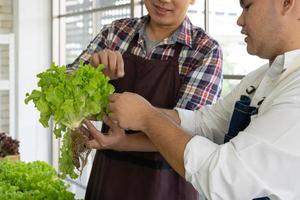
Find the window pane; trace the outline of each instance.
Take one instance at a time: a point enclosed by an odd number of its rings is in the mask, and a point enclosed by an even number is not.
[[[77,15],[66,17],[61,18],[61,33],[60,40],[62,52],[61,53],[61,63],[64,64],[72,63],[88,45],[96,34],[100,31],[104,24],[108,24],[117,19],[130,17],[130,6],[126,6],[124,7],[107,10],[96,12],[92,14]]]
[[[10,46],[6,45],[1,44],[0,47],[0,80],[9,80],[9,47]]]
[[[63,30],[61,33],[61,48],[64,52],[61,52],[62,59],[62,63],[65,64],[72,63],[79,55],[86,47],[92,39],[92,14],[86,14],[84,15],[78,15],[65,18],[62,18],[61,25],[61,30]]]
[[[96,0],[96,7],[101,7],[114,6],[128,4],[130,4],[130,0]]]
[[[60,1],[61,9],[60,14],[73,13],[79,12],[81,11],[85,11],[97,8],[103,8],[107,7],[116,6],[127,4],[130,4],[130,0],[87,0],[62,0]]]
[[[0,132],[4,132],[9,133],[9,92],[7,91],[1,91],[0,89]]]
[[[204,29],[204,1],[202,0],[197,0],[194,5],[190,5],[189,9],[188,10],[188,15],[190,19],[193,24],[200,27]]]
[[[259,59],[258,57],[249,55],[246,50],[246,44],[244,41],[245,36],[240,33],[241,29],[242,28],[238,27],[236,22],[242,10],[237,0],[209,0],[209,7],[210,11],[209,20],[209,26],[210,34],[219,42],[222,47],[224,56],[224,74],[244,75],[253,70],[257,68],[266,62],[266,60]]]
[[[13,29],[13,0],[4,0],[0,1],[0,33],[12,33]]]
[[[130,15],[131,9],[129,5],[121,8],[117,8],[103,11],[99,12],[96,12],[94,15],[94,25],[96,32],[96,34],[100,31],[103,26],[103,25],[108,24],[115,20],[119,19],[126,18],[130,17],[131,13]]]
[[[60,14],[73,13],[87,10],[91,10],[93,8],[93,4],[92,0],[60,0],[60,5],[61,9]]]

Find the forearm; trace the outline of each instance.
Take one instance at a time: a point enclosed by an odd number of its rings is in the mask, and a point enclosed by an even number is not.
[[[120,150],[123,151],[131,151],[150,152],[155,152],[158,150],[157,149],[154,145],[149,139],[148,136],[141,132],[142,133],[127,135],[126,137],[126,141],[121,145]],[[162,112],[166,116],[172,120],[177,124],[180,124],[180,121],[178,113],[176,110],[165,109],[159,108],[158,110]]]
[[[126,135],[126,139],[125,140],[120,146],[118,149],[120,151],[129,151],[148,152],[157,152],[157,149],[145,134],[141,132],[142,133],[132,134]]]
[[[177,111],[175,110],[167,109],[159,108],[157,109],[163,113],[177,124],[180,125],[181,122]]]
[[[151,113],[149,113],[146,124],[143,131],[145,132],[152,142],[157,149],[174,169],[183,177],[185,173],[184,164],[184,152],[186,145],[192,137],[192,136],[184,132],[174,121],[169,119],[165,114],[157,110],[156,110]]]

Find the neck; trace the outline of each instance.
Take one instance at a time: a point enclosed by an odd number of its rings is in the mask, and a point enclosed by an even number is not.
[[[174,33],[179,27],[181,23],[176,25],[168,26],[160,25],[156,23],[151,20],[150,21],[147,27],[148,31],[148,36],[150,40],[156,41],[160,41],[168,37]]]
[[[276,58],[272,59],[269,59],[269,68],[271,66],[275,59]]]

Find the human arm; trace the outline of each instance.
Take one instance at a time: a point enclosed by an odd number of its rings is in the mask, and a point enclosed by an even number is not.
[[[197,110],[203,106],[215,103],[220,94],[222,86],[222,52],[220,46],[212,41],[205,39],[202,40],[197,43],[199,43],[197,47],[191,55],[188,55],[186,59],[192,61],[182,67],[182,71],[184,70],[182,78],[182,82],[178,96],[180,97],[175,107],[184,108],[190,110]]]
[[[120,101],[130,98],[131,103],[136,106],[136,109],[131,107],[131,113],[123,117],[123,114],[116,104],[119,104],[118,95],[112,98],[112,112],[111,117],[119,122],[120,126],[133,129],[137,128],[143,130],[173,168],[187,179],[199,191],[203,191],[208,199],[217,199],[221,198],[228,199],[251,199],[269,195],[275,199],[297,199],[300,194],[295,192],[299,189],[298,173],[295,174],[300,165],[300,151],[298,147],[300,124],[299,125],[300,111],[300,105],[291,104],[286,98],[282,98],[283,102],[278,101],[267,111],[253,119],[248,128],[228,143],[221,145],[215,143],[202,136],[191,136],[176,126],[177,125],[139,97],[121,97]],[[295,99],[295,95],[291,95],[291,99]]]
[[[84,124],[86,125],[81,127],[81,129],[84,134],[89,136],[89,140],[86,144],[88,148],[101,150],[108,149],[119,151],[131,151],[148,152],[152,152],[157,151],[152,143],[144,133],[125,134],[125,130],[121,128],[115,123],[110,119],[108,117],[104,116],[102,121],[110,127],[108,133],[103,133],[98,130],[89,120],[85,120]]]
[[[184,136],[176,134],[177,129],[181,131],[178,127],[174,120],[158,109],[154,107],[143,98],[141,96],[131,93],[125,93],[121,94],[114,94],[110,99],[111,103],[110,108],[111,113],[109,115],[112,120],[117,121],[119,126],[126,129],[147,131],[146,133],[149,138],[153,143],[158,150],[162,153],[165,158],[174,158],[172,159],[166,159],[171,161],[171,166],[178,172],[179,172],[182,176],[184,172],[183,167],[183,156],[182,152],[187,142],[192,136],[189,134],[185,133]],[[131,102],[134,107],[133,112],[125,113],[121,113],[118,111],[122,111],[119,100],[121,100],[121,103],[126,103]],[[149,130],[144,127],[146,121],[150,123]],[[129,119],[135,121],[131,127],[130,123],[126,119]],[[163,131],[168,130],[165,132],[160,132],[161,129]],[[136,118],[135,119],[135,114],[138,114]],[[165,141],[161,143],[159,141]],[[125,115],[130,115],[126,117]],[[153,132],[153,134],[148,134]],[[167,151],[162,151],[164,149]],[[158,134],[154,134],[157,132]]]
[[[168,117],[172,120],[177,124],[180,125],[181,122],[180,119],[179,115],[177,110],[173,109],[169,109],[157,108],[157,109]]]
[[[300,110],[291,105],[278,105],[273,107],[267,112],[254,118],[247,129],[246,129],[228,143],[221,145],[217,145],[202,137],[196,136],[190,141],[185,150],[184,158],[185,162],[185,178],[195,186],[198,190],[202,190],[210,199],[217,199],[222,196],[225,199],[252,199],[265,196],[269,196],[272,199],[297,199],[299,193],[295,195],[294,191],[298,191],[299,183],[294,179],[299,175],[294,173],[300,166],[299,151],[298,145],[300,125],[297,119],[300,117]]]
[[[188,129],[189,133],[180,128],[178,125],[179,120],[177,111],[160,110],[154,107],[142,97],[136,94],[127,92],[120,94],[113,94],[110,98],[109,110],[111,111],[109,115],[112,120],[117,121],[119,126],[126,129],[139,130],[145,132],[154,145],[162,154],[175,170],[184,177],[183,155],[185,147],[189,140],[193,137],[192,134],[197,134],[197,128]],[[230,102],[234,95],[231,95],[226,101],[227,103],[219,103],[221,107],[229,109],[228,102]],[[225,117],[221,123],[221,128],[223,123],[227,123],[228,113],[224,113],[220,118]],[[207,136],[209,138],[214,138],[212,131],[217,130],[213,128]],[[187,111],[194,114],[201,111]],[[198,117],[193,117],[192,124],[197,118]],[[209,114],[212,115],[217,111],[214,111]],[[224,135],[219,136],[224,138]]]
[[[85,120],[86,129],[85,127],[81,127],[81,131],[90,136],[90,140],[87,144],[88,148],[99,149],[109,149],[119,151],[127,151],[150,152],[157,152],[157,149],[145,134],[141,132],[133,134],[125,134],[125,130],[119,127],[108,118],[104,116],[102,121],[110,127],[109,132],[104,134],[99,131],[89,120]],[[177,111],[173,110],[163,109],[158,109],[161,111],[173,120],[178,124],[179,124]]]

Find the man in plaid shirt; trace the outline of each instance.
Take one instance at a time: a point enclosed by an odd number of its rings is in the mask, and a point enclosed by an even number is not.
[[[149,15],[139,18],[121,19],[103,27],[101,31],[76,60],[68,66],[68,70],[75,70],[78,66],[81,59],[96,66],[100,63],[106,64],[105,72],[112,80],[117,92],[130,91],[140,94],[157,107],[169,108],[178,107],[193,110],[198,109],[205,105],[214,103],[220,95],[222,82],[222,53],[219,44],[206,34],[201,28],[193,26],[186,14],[187,9],[192,0],[145,0]],[[104,135],[93,135],[91,130],[86,131],[94,137],[88,145],[91,148],[102,149],[96,154],[86,194],[86,199],[122,200],[126,199],[131,200],[158,200],[163,199],[194,200],[198,199],[198,194],[193,187],[176,173],[157,152],[146,136],[142,133],[126,133],[120,129],[108,130],[107,126],[101,132],[109,132]],[[104,119],[104,123],[111,126],[111,122]],[[172,29],[166,29],[167,25],[172,24]],[[88,124],[89,129],[92,124]],[[105,140],[101,141],[104,136]]]
[[[159,43],[149,52],[146,51],[144,35],[145,26],[149,19],[149,15],[138,19],[124,19],[112,22],[113,23],[103,27],[101,31],[75,61],[67,67],[75,70],[79,65],[79,61],[83,60],[88,63],[93,53],[107,49],[114,51],[118,51],[122,54],[126,51],[133,37],[138,33],[139,37],[137,43],[132,50],[132,54],[136,55],[149,60],[154,59],[166,60],[173,56],[174,52],[174,44],[179,43],[183,45],[180,55],[178,59],[179,65],[179,71],[181,82],[181,86],[176,107],[186,108],[192,110],[198,109],[205,105],[214,103],[220,95],[222,84],[222,53],[220,47],[217,42],[210,37],[199,27],[195,27],[190,21],[188,17],[185,18],[180,28],[170,37],[163,40]]]

